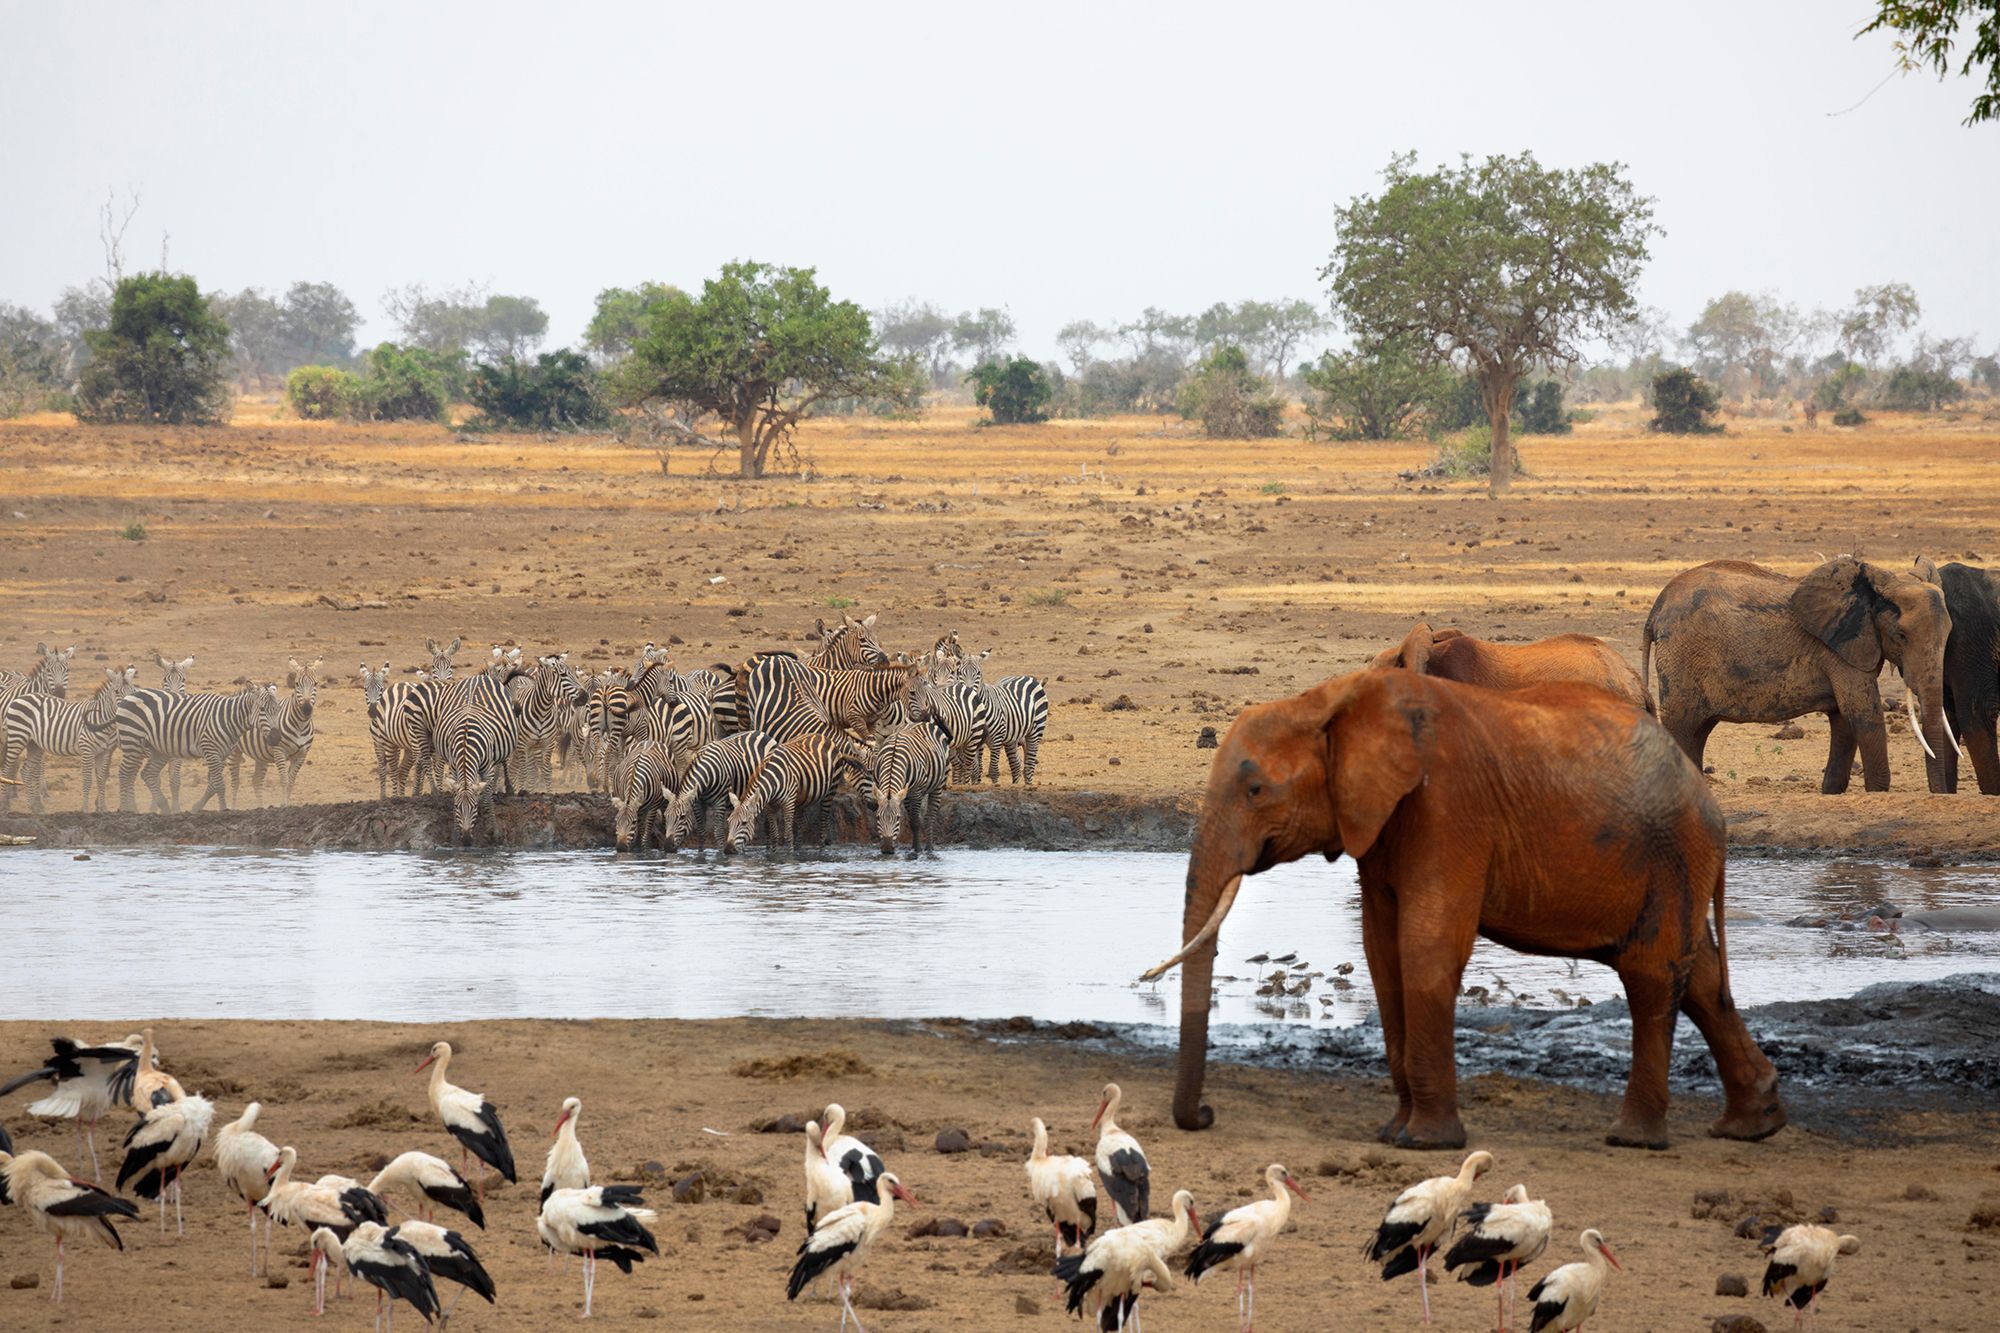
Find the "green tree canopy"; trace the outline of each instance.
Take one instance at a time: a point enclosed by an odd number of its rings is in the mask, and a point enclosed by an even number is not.
[[[212,309],[192,277],[155,272],[120,278],[113,294],[107,327],[84,334],[91,356],[79,382],[76,413],[85,422],[141,421],[174,424],[220,423],[229,409],[230,328]]]
[[[1856,289],[1854,304],[1840,315],[1839,342],[1842,352],[1873,367],[1886,355],[1898,337],[1916,324],[1921,314],[1921,307],[1913,288],[1905,283],[1884,283]]]
[[[1962,29],[1970,28],[1968,44],[1956,72],[1963,77],[1984,81],[1982,90],[1976,94],[1965,126],[2000,118],[2000,0],[1877,0],[1877,15],[1856,34],[1857,38],[1878,31],[1893,31],[1900,65],[1906,72],[1929,68],[1942,80],[1953,74],[1954,49],[1959,44]]]
[[[1453,378],[1449,368],[1428,359],[1404,342],[1395,342],[1345,353],[1328,352],[1301,373],[1309,391],[1306,404],[1313,435],[1339,439],[1391,440],[1412,435],[1422,416],[1451,391]]]
[[[882,348],[894,355],[907,358],[924,366],[934,384],[939,382],[944,373],[945,359],[951,347],[955,324],[951,316],[929,303],[910,300],[884,308],[874,319]]]
[[[1017,327],[1006,309],[982,308],[974,312],[964,312],[957,316],[951,331],[951,342],[954,349],[971,353],[974,363],[980,365],[997,360],[1002,351],[1014,341]]]
[[[852,302],[837,301],[817,282],[814,270],[741,261],[727,264],[716,278],[705,281],[699,298],[678,293],[656,306],[619,383],[626,401],[666,400],[719,416],[737,436],[740,477],[763,477],[774,448],[788,444],[798,423],[824,400],[847,397],[908,398],[912,381],[879,350],[866,313]]]
[[[994,424],[1028,424],[1047,421],[1047,406],[1054,395],[1054,387],[1046,371],[1030,357],[1018,356],[1006,362],[985,362],[964,377],[974,388],[974,403],[988,409]]]
[[[648,327],[653,311],[667,300],[682,293],[672,285],[648,281],[640,283],[636,288],[607,288],[598,292],[593,315],[584,334],[584,345],[600,363],[609,366],[623,361]]]
[[[1648,253],[1653,201],[1637,193],[1618,164],[1597,163],[1578,170],[1543,167],[1530,152],[1419,172],[1413,153],[1391,159],[1380,195],[1357,197],[1337,214],[1337,248],[1321,273],[1346,321],[1364,343],[1409,340],[1428,360],[1461,362],[1478,377],[1492,433],[1491,488],[1496,495],[1507,489],[1513,470],[1508,429],[1516,386],[1533,367],[1574,364],[1587,337],[1609,333],[1636,307],[1632,289]]]

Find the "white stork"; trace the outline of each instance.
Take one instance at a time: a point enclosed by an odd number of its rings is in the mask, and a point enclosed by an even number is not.
[[[476,1156],[511,1184],[517,1179],[513,1156],[495,1107],[482,1095],[456,1086],[446,1081],[446,1074],[453,1052],[449,1042],[440,1041],[433,1046],[429,1055],[417,1067],[417,1073],[428,1067],[433,1071],[427,1088],[432,1109],[449,1133],[461,1143],[462,1155]],[[461,1163],[469,1172],[469,1157]]]
[[[1083,1248],[1096,1227],[1097,1198],[1090,1163],[1081,1157],[1049,1153],[1047,1125],[1039,1118],[1032,1119],[1033,1144],[1026,1168],[1032,1199],[1045,1213],[1056,1230],[1056,1257],[1060,1261],[1068,1245]]]
[[[1207,1271],[1235,1264],[1240,1274],[1237,1289],[1240,1327],[1247,1332],[1254,1322],[1254,1286],[1256,1267],[1268,1253],[1289,1222],[1293,1194],[1303,1201],[1311,1201],[1285,1166],[1273,1163],[1264,1174],[1274,1196],[1230,1210],[1210,1224],[1202,1240],[1190,1255],[1184,1272],[1198,1282]]]
[[[385,1218],[380,1198],[357,1186],[346,1188],[323,1181],[310,1183],[291,1181],[298,1157],[296,1149],[288,1145],[279,1150],[279,1160],[271,1169],[271,1186],[259,1206],[274,1223],[311,1229],[325,1228],[342,1240],[364,1221],[383,1222]],[[314,1260],[316,1287],[323,1279],[322,1268],[326,1255],[322,1252]],[[331,1177],[338,1182],[345,1177]]]
[[[481,1203],[463,1176],[447,1162],[433,1155],[419,1151],[410,1151],[399,1155],[380,1171],[365,1188],[371,1193],[383,1197],[390,1189],[400,1189],[420,1198],[424,1221],[431,1221],[433,1204],[449,1208],[462,1214],[476,1226],[484,1230],[484,1215]]]
[[[147,1108],[123,1141],[127,1152],[115,1183],[122,1190],[129,1181],[137,1197],[160,1201],[160,1227],[164,1234],[164,1214],[167,1195],[171,1192],[175,1203],[177,1235],[186,1234],[182,1217],[181,1178],[186,1167],[197,1159],[213,1121],[214,1107],[206,1097],[185,1094],[177,1082],[170,1082],[170,1101]]]
[[[492,1305],[496,1299],[496,1289],[491,1277],[472,1248],[459,1233],[429,1222],[404,1221],[389,1233],[411,1246],[424,1261],[433,1278],[457,1284],[462,1290],[455,1293],[439,1322],[446,1324],[464,1290],[471,1290]]]
[[[1529,1333],[1552,1330],[1558,1333],[1578,1328],[1595,1313],[1607,1274],[1607,1263],[1622,1270],[1622,1266],[1597,1230],[1590,1229],[1580,1233],[1579,1242],[1586,1256],[1586,1262],[1565,1264],[1546,1275],[1531,1288],[1528,1294],[1534,1305]]]
[[[1461,1213],[1462,1233],[1443,1258],[1446,1271],[1463,1268],[1458,1279],[1476,1287],[1500,1283],[1498,1328],[1504,1332],[1507,1322],[1511,1277],[1524,1264],[1532,1262],[1547,1249],[1553,1218],[1545,1201],[1532,1200],[1524,1184],[1510,1187],[1499,1204],[1474,1204]]]
[[[1428,1260],[1438,1244],[1449,1237],[1459,1213],[1465,1209],[1473,1182],[1495,1163],[1491,1153],[1476,1150],[1465,1159],[1457,1175],[1430,1178],[1408,1188],[1396,1197],[1364,1251],[1369,1261],[1382,1263],[1382,1278],[1388,1281],[1414,1270],[1419,1273],[1425,1324],[1431,1323],[1427,1286]]]
[[[1150,1188],[1150,1169],[1145,1154],[1135,1138],[1117,1125],[1116,1116],[1122,1102],[1122,1089],[1114,1082],[1105,1085],[1099,1107],[1092,1121],[1092,1127],[1098,1134],[1095,1163],[1104,1191],[1112,1199],[1116,1220],[1121,1226],[1145,1219],[1149,1214]]]
[[[137,1206],[92,1184],[73,1179],[62,1166],[46,1154],[32,1151],[15,1155],[0,1151],[0,1204],[12,1202],[32,1214],[39,1229],[55,1236],[56,1272],[51,1300],[61,1302],[64,1292],[64,1241],[94,1239],[122,1252],[124,1243],[112,1224],[115,1218],[137,1218]]]
[[[67,1118],[76,1121],[79,1151],[88,1150],[94,1178],[102,1177],[93,1136],[98,1121],[115,1106],[130,1104],[132,1082],[143,1037],[133,1033],[120,1041],[86,1045],[67,1037],[51,1038],[52,1055],[43,1065],[0,1085],[0,1097],[35,1082],[49,1082],[53,1089],[27,1108],[30,1115],[45,1118]]]
[[[550,1194],[561,1188],[580,1189],[590,1185],[589,1164],[578,1139],[577,1130],[582,1107],[581,1099],[570,1097],[564,1100],[545,1165],[539,1202],[545,1203]]]
[[[1793,1307],[1795,1330],[1809,1311],[1816,1318],[1818,1296],[1830,1280],[1839,1255],[1858,1253],[1860,1245],[1859,1237],[1838,1234],[1819,1225],[1802,1224],[1783,1229],[1771,1228],[1764,1235],[1761,1247],[1771,1256],[1761,1283],[1764,1296],[1775,1296]]]
[[[851,1318],[858,1333],[864,1333],[851,1299],[854,1273],[870,1249],[892,1222],[895,1199],[918,1202],[893,1173],[884,1172],[870,1183],[876,1187],[880,1202],[859,1198],[825,1216],[801,1245],[786,1288],[788,1300],[795,1300],[805,1287],[827,1273],[834,1274],[842,1299],[842,1331]]]
[[[160,1068],[154,1029],[150,1026],[141,1030],[136,1064],[125,1101],[142,1115],[149,1106],[156,1106],[173,1099],[179,1086],[172,1076]]]
[[[342,1257],[347,1270],[378,1290],[377,1325],[382,1328],[385,1303],[388,1329],[393,1330],[393,1303],[399,1299],[409,1302],[428,1323],[433,1322],[442,1309],[426,1262],[409,1243],[398,1238],[393,1231],[375,1222],[361,1222],[344,1240],[327,1227],[316,1228],[310,1240],[317,1260]],[[323,1290],[320,1308],[323,1313]]]
[[[1082,1253],[1060,1259],[1053,1274],[1065,1283],[1067,1311],[1082,1318],[1086,1301],[1090,1302],[1092,1321],[1100,1330],[1122,1330],[1132,1316],[1140,1293],[1147,1284],[1164,1291],[1173,1285],[1172,1273],[1154,1240],[1134,1224],[1106,1230]]]
[[[640,1188],[629,1184],[555,1190],[543,1204],[537,1223],[538,1235],[547,1247],[558,1252],[583,1256],[584,1318],[591,1317],[596,1260],[602,1257],[612,1262],[627,1275],[635,1263],[644,1262],[644,1251],[659,1255],[658,1243],[646,1225],[657,1218],[653,1210],[645,1208]]]
[[[218,1171],[232,1191],[245,1202],[250,1224],[251,1246],[251,1276],[258,1273],[257,1206],[269,1193],[272,1175],[280,1160],[277,1146],[253,1128],[262,1110],[260,1102],[250,1102],[238,1120],[220,1127],[215,1136],[214,1155]]]
[[[842,1170],[830,1160],[825,1150],[825,1139],[819,1120],[809,1120],[804,1128],[805,1148],[804,1164],[805,1180],[805,1230],[809,1234],[815,1229],[818,1219],[854,1201],[853,1184]]]
[[[882,1158],[859,1139],[843,1133],[847,1113],[839,1103],[826,1106],[823,1121],[823,1150],[825,1155],[848,1180],[851,1192],[851,1200],[880,1202],[877,1181],[886,1172]]]

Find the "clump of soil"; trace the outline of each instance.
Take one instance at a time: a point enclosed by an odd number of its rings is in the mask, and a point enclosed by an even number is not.
[[[740,1062],[732,1066],[730,1071],[735,1077],[772,1081],[782,1081],[805,1077],[817,1078],[860,1077],[870,1076],[874,1072],[851,1050],[836,1048],[822,1052],[798,1054],[773,1058],[758,1058]]]
[[[388,1098],[384,1098],[373,1104],[358,1106],[331,1122],[333,1128],[342,1129],[397,1127],[423,1123],[423,1118],[412,1112],[405,1105]]]

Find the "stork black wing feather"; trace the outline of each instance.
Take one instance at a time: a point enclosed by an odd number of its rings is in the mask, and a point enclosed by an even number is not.
[[[1089,1292],[1104,1276],[1103,1270],[1099,1268],[1086,1271],[1083,1267],[1086,1255],[1071,1255],[1059,1260],[1052,1274],[1066,1285],[1066,1309],[1071,1313],[1081,1317],[1084,1302]]]
[[[94,1186],[78,1182],[82,1192],[75,1196],[52,1203],[44,1211],[53,1216],[81,1216],[138,1218],[139,1210],[136,1204]]]
[[[428,1321],[434,1320],[441,1308],[428,1268],[412,1248],[389,1233],[382,1241],[383,1247],[407,1262],[378,1262],[371,1260],[351,1260],[350,1267],[356,1275],[395,1299],[402,1299],[411,1305]]]
[[[810,1239],[801,1248],[800,1255],[789,1277],[787,1288],[787,1300],[795,1300],[801,1292],[819,1276],[835,1266],[856,1248],[853,1242],[827,1246],[823,1248],[812,1248]]]
[[[655,1254],[659,1253],[656,1239],[650,1231],[634,1217],[621,1215],[604,1221],[585,1223],[576,1228],[583,1234],[615,1244],[645,1249]]]
[[[1203,1273],[1227,1261],[1243,1249],[1241,1244],[1206,1239],[1192,1251],[1185,1267],[1186,1276],[1198,1280]]]
[[[451,1252],[442,1256],[426,1256],[426,1262],[434,1275],[472,1290],[491,1304],[496,1300],[496,1286],[476,1254],[459,1233],[447,1230],[444,1239]]]
[[[633,1265],[644,1262],[645,1255],[638,1251],[623,1247],[613,1246],[597,1250],[595,1258],[611,1262],[627,1275],[631,1273]]]

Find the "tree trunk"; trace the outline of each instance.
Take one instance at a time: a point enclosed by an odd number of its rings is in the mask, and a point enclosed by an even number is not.
[[[1516,376],[1504,368],[1492,368],[1481,372],[1482,397],[1489,417],[1491,436],[1489,472],[1489,494],[1496,499],[1509,491],[1514,467],[1514,455],[1510,436],[1511,412],[1516,388]]]
[[[755,427],[756,417],[754,411],[743,415],[735,425],[739,443],[739,478],[745,480],[759,479],[762,474],[762,460],[759,454]]]

